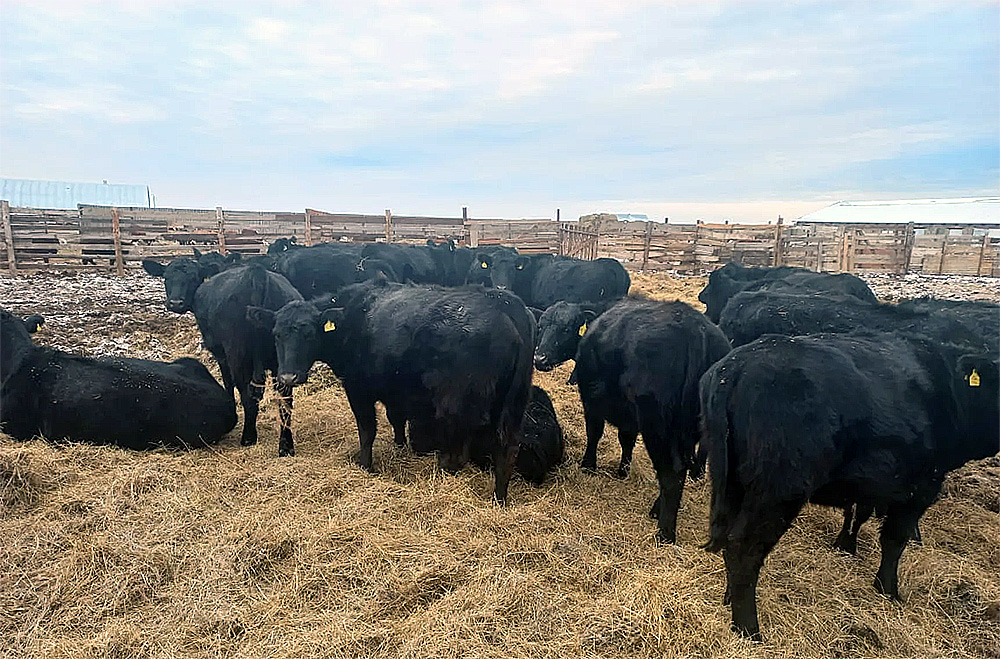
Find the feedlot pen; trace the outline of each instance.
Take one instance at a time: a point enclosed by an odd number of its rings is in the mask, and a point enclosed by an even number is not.
[[[434,459],[395,449],[383,417],[375,447],[377,475],[366,474],[352,462],[358,435],[343,392],[326,366],[318,365],[308,383],[296,390],[293,422],[298,456],[277,458],[277,406],[268,398],[262,407],[259,445],[242,449],[236,430],[212,450],[136,453],[112,448],[0,440],[0,657],[51,657],[569,657],[1000,656],[1000,458],[973,463],[949,476],[942,496],[922,520],[923,546],[909,545],[900,563],[902,606],[884,599],[870,587],[878,562],[877,523],[862,528],[857,558],[838,554],[830,548],[842,521],[840,511],[809,505],[764,564],[759,593],[765,643],[756,647],[730,633],[723,560],[698,548],[707,539],[708,483],[687,483],[674,547],[654,544],[655,524],[645,516],[656,490],[652,467],[641,448],[628,480],[614,478],[620,448],[610,427],[600,445],[597,475],[577,469],[586,438],[577,391],[566,384],[571,363],[548,373],[535,373],[535,381],[550,393],[567,439],[567,462],[538,489],[514,478],[508,509],[492,504],[492,477],[470,467],[453,476],[436,471]],[[162,281],[141,274],[115,275],[83,274],[0,277],[0,305],[17,314],[43,313],[47,320],[36,342],[83,354],[173,359],[193,355],[219,374],[201,344],[193,318],[164,311]],[[870,276],[875,294],[889,300],[922,295],[1000,301],[1000,281],[992,278]],[[706,279],[638,273],[632,289],[693,304]]]

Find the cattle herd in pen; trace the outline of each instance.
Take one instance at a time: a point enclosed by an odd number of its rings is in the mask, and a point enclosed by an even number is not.
[[[194,358],[167,363],[136,359],[79,357],[33,344],[30,335],[44,320],[0,311],[1,429],[16,438],[46,437],[141,448],[159,445],[188,447],[217,442],[237,424],[235,389],[244,411],[241,444],[255,444],[258,409],[268,372],[276,392],[281,422],[278,455],[294,455],[292,399],[316,361],[327,363],[342,384],[359,432],[359,466],[372,471],[377,401],[383,404],[396,443],[419,453],[437,453],[440,467],[453,472],[469,462],[494,471],[496,499],[504,504],[513,472],[538,485],[564,458],[563,435],[548,395],[532,383],[533,370],[548,371],[570,359],[584,412],[587,445],[580,467],[597,469],[596,448],[608,422],[616,428],[622,450],[618,476],[627,478],[636,440],[641,435],[660,487],[651,511],[660,541],[673,543],[685,478],[699,478],[708,464],[711,482],[710,536],[705,548],[723,554],[734,630],[759,640],[755,585],[764,560],[807,501],[844,509],[844,524],[834,546],[855,552],[859,527],[873,515],[881,516],[881,560],[874,587],[898,600],[897,564],[907,540],[919,538],[918,520],[935,499],[948,471],[996,453],[1000,442],[998,399],[1000,305],[921,298],[894,305],[879,303],[863,280],[848,274],[824,274],[791,267],[753,268],[731,263],[712,273],[699,298],[707,306],[704,315],[681,301],[663,302],[628,294],[630,277],[618,261],[521,254],[507,247],[467,248],[429,242],[426,246],[329,244],[303,247],[282,238],[262,256],[243,261],[215,253],[142,264],[148,273],[164,280],[168,311],[194,314],[205,347],[218,362],[223,386]]]

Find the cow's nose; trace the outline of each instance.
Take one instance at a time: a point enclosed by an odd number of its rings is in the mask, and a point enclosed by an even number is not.
[[[179,311],[185,309],[184,301],[171,299],[172,300],[168,300],[166,306],[168,310],[173,311]]]
[[[285,373],[279,375],[278,379],[281,384],[287,386],[294,386],[298,381],[298,375],[291,373]]]
[[[498,285],[495,287],[499,290],[507,290],[507,285],[500,284],[502,285]]]
[[[539,354],[534,354],[534,362],[535,368],[541,371],[547,370],[547,360],[544,356]]]

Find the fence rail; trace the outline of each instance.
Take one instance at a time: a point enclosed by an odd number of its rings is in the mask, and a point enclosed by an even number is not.
[[[470,219],[464,211],[461,217],[396,216],[389,209],[380,215],[330,213],[309,208],[301,212],[267,212],[212,209],[135,208],[83,205],[71,210],[15,208],[0,200],[0,271],[15,272],[19,269],[133,269],[144,258],[164,259],[191,254],[191,247],[250,255],[262,253],[275,238],[293,236],[304,245],[335,241],[422,243],[429,239],[450,239],[471,247],[501,244],[516,247],[524,253],[552,253],[587,259],[611,256],[633,269],[705,273],[733,260],[749,265],[792,265],[825,272],[911,272],[1000,276],[1000,238],[990,237],[988,229],[1000,229],[1000,225],[968,226],[841,224],[804,223],[792,224],[714,224],[678,225],[662,223],[605,221],[598,223],[563,222],[549,219]]]

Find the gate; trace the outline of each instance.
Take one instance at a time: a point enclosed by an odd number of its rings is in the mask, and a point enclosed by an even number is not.
[[[599,232],[586,230],[560,223],[559,228],[559,255],[574,257],[586,260],[593,260],[597,258],[599,242]]]

